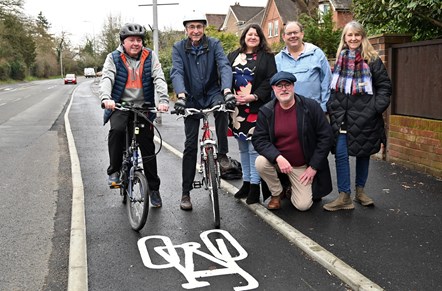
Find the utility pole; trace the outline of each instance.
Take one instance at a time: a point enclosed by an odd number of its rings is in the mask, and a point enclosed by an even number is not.
[[[157,6],[168,5],[179,5],[179,3],[171,3],[157,4],[157,0],[152,0],[152,4],[140,4],[137,6],[152,6],[153,8],[153,29],[152,27],[153,32],[153,36],[154,46],[153,50],[158,54],[159,45],[157,44],[159,43],[158,38],[158,17]]]
[[[152,6],[153,8],[153,29],[152,27],[153,32],[153,36],[154,46],[153,50],[158,54],[159,54],[159,46],[158,25],[158,17],[157,6],[160,5],[179,5],[179,3],[171,3],[157,4],[157,0],[152,0],[152,4],[140,4],[137,6]],[[161,113],[158,113],[156,119],[155,118],[156,123],[161,124],[162,120]]]

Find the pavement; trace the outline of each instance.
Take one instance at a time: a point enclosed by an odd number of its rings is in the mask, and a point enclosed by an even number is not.
[[[297,247],[301,248],[311,259],[316,261],[338,277],[354,290],[442,290],[442,234],[442,180],[431,176],[414,171],[393,163],[371,159],[369,177],[365,189],[367,194],[375,200],[375,207],[363,207],[355,202],[355,209],[332,212],[323,211],[322,205],[337,198],[334,158],[331,154],[329,158],[334,186],[333,192],[315,204],[306,212],[297,211],[287,199],[283,200],[281,209],[274,211],[268,211],[265,206],[267,201],[251,205],[244,204],[288,239]],[[71,257],[78,258],[70,263],[69,290],[87,290],[87,268],[79,255],[71,253]],[[81,224],[84,220],[82,208],[78,211],[72,210],[73,214],[78,213],[79,217],[73,217],[72,221],[79,222],[71,234],[71,247],[83,243],[84,230]],[[241,186],[242,180],[231,180],[222,182],[222,187],[233,195]],[[238,150],[234,138],[229,138],[230,157],[239,160]],[[161,122],[171,122],[175,117],[164,114]],[[172,150],[172,146],[163,142],[163,146],[181,155],[180,149]],[[354,160],[351,158],[352,181],[354,181]],[[83,207],[80,194],[77,205]],[[81,255],[85,256],[84,248],[79,247]],[[85,288],[76,288],[82,281]],[[82,190],[81,184],[74,188]]]
[[[375,200],[375,207],[365,207],[355,202],[355,209],[330,212],[323,210],[322,205],[337,198],[334,156],[330,154],[329,159],[334,186],[334,190],[320,202],[315,203],[309,211],[301,212],[295,209],[287,199],[283,200],[281,209],[272,212],[265,208],[268,201],[250,205],[243,203],[308,255],[342,280],[354,290],[442,290],[442,267],[441,260],[442,250],[441,221],[442,201],[442,179],[417,172],[396,164],[374,159],[370,160],[370,169],[368,181],[365,188],[367,194]],[[229,180],[220,185],[233,195],[241,186],[242,180]],[[234,137],[229,139],[230,156],[239,160],[239,155]],[[350,159],[353,182],[355,159]],[[167,122],[167,116],[163,116],[163,122]]]

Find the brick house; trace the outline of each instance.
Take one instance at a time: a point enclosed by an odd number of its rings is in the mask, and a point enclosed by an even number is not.
[[[213,26],[219,31],[222,29],[223,24],[226,17],[226,14],[206,14],[207,22],[208,20],[208,25]]]
[[[227,32],[235,34],[239,36],[246,25],[250,23],[257,23],[261,24],[264,7],[242,6],[238,2],[234,5],[230,6],[228,12],[226,16],[221,30]]]

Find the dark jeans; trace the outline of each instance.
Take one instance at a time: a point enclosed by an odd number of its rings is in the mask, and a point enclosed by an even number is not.
[[[189,116],[184,120],[186,138],[182,164],[182,194],[189,194],[193,187],[193,182],[195,177],[198,149],[198,139],[200,131],[200,118],[196,116]],[[218,147],[218,154],[228,154],[228,142],[227,138],[228,122],[228,115],[224,112],[214,112],[215,121],[215,125]]]
[[[349,158],[348,154],[347,141],[347,134],[339,134],[337,141],[336,148],[336,152],[335,159],[337,175],[337,184],[339,192],[351,193],[350,170]],[[356,157],[356,174],[355,187],[364,187],[366,183],[368,176],[370,157]]]
[[[123,111],[115,110],[110,118],[110,127],[108,139],[108,145],[110,164],[107,170],[108,175],[120,170],[122,165],[123,150],[125,150],[126,130],[126,125],[129,124],[129,129],[132,131],[131,123],[132,119],[132,113]],[[139,120],[141,125],[144,124],[144,128],[140,125],[140,132],[137,137],[142,156],[147,158],[143,158],[143,165],[144,173],[148,181],[149,187],[152,190],[159,190],[160,184],[160,179],[157,173],[157,163],[155,153],[155,145],[153,140],[154,136],[153,126],[145,120],[140,117]]]

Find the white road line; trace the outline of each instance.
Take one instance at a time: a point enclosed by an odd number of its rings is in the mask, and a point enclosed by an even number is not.
[[[64,116],[65,126],[71,162],[72,182],[73,187],[72,204],[72,215],[71,220],[70,243],[69,262],[68,275],[68,291],[88,291],[88,285],[87,257],[86,234],[85,212],[84,201],[84,190],[81,175],[81,169],[78,155],[68,117],[75,93],[78,87],[77,87],[72,94],[70,103]]]

